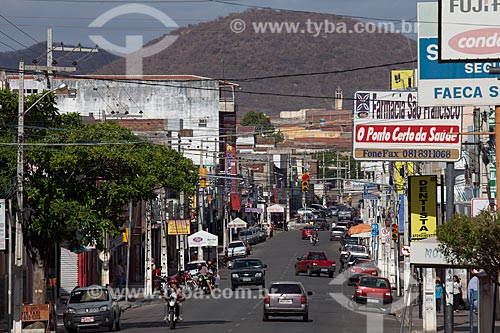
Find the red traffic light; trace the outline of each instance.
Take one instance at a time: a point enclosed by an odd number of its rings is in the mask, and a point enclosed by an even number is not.
[[[302,181],[308,181],[309,179],[309,175],[305,173],[303,174],[302,175]]]

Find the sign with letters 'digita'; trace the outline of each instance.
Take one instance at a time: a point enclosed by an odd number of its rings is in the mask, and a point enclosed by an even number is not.
[[[407,178],[409,179],[409,212],[411,231],[410,240],[412,241],[424,239],[436,236],[437,222],[437,176],[412,176]]]
[[[5,250],[6,248],[6,216],[5,203],[5,199],[0,199],[0,251]]]
[[[417,10],[418,32],[418,106],[463,106],[496,105],[500,99],[500,82],[497,75],[488,74],[491,67],[500,67],[500,61],[468,61],[440,62],[440,44],[438,36],[438,4],[434,2],[418,3]],[[450,0],[454,3],[467,3],[468,1]],[[500,42],[500,28],[496,27],[497,33]],[[460,28],[466,28],[469,26],[461,23]],[[500,11],[495,16],[496,23]]]

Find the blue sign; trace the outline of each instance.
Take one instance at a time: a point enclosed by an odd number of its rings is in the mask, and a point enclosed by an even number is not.
[[[377,236],[379,231],[378,224],[374,223],[372,225],[371,223],[372,232],[372,236]]]
[[[399,194],[398,197],[399,203],[398,222],[399,233],[404,233],[404,229],[405,221],[404,216],[405,206],[404,202],[405,204],[404,194]]]
[[[363,199],[368,200],[376,200],[380,199],[380,192],[377,185],[375,184],[368,184],[364,186],[364,188]]]
[[[419,76],[419,80],[435,79],[439,80],[444,79],[482,79],[486,78],[491,79],[494,77],[489,72],[490,67],[500,67],[500,63],[496,62],[484,62],[476,63],[454,62],[438,63],[438,38],[419,38],[419,61],[420,59]]]

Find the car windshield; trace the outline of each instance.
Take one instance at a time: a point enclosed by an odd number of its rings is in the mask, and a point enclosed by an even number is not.
[[[360,282],[360,286],[368,287],[373,288],[387,288],[389,287],[385,279],[381,278],[371,277],[363,277]]]
[[[363,253],[366,252],[366,247],[361,245],[351,245],[348,247],[348,251],[353,252],[359,252]]]
[[[259,260],[236,260],[233,265],[233,269],[243,268],[256,267],[262,267],[262,262]]]
[[[79,289],[72,291],[69,299],[69,303],[82,303],[97,302],[101,302],[109,300],[109,295],[108,290],[99,288],[95,288],[91,289]]]
[[[361,267],[370,268],[374,268],[376,267],[373,261],[360,260],[356,260],[355,265]]]
[[[245,236],[250,234],[250,232],[248,231],[241,231],[239,235],[241,236]]]
[[[306,226],[302,229],[307,230],[312,230],[315,228],[311,226]]]
[[[333,231],[337,231],[344,232],[345,230],[345,228],[341,227],[336,227],[331,230]]]
[[[299,285],[295,284],[274,284],[270,287],[269,292],[271,294],[302,294],[302,291]]]
[[[313,253],[309,255],[309,259],[312,260],[327,260],[325,254],[323,253]]]
[[[193,270],[199,268],[197,267],[198,263],[189,263],[187,264],[185,269],[188,270]],[[206,264],[204,263],[200,263],[203,265],[201,266],[206,266]]]
[[[243,242],[238,242],[236,243],[230,243],[228,247],[230,248],[243,247],[245,246]]]

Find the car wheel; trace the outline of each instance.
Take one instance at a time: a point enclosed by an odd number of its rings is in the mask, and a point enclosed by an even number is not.
[[[119,331],[121,330],[120,323],[120,316],[118,316],[118,319],[115,323],[114,327],[115,331]]]
[[[328,273],[329,278],[333,278],[334,274],[333,272],[329,272],[329,275]]]
[[[312,271],[310,267],[309,266],[307,270],[308,276],[312,276]]]
[[[296,268],[295,273],[295,275],[298,276],[299,274],[299,272]]]
[[[309,320],[308,314],[307,312],[304,316],[303,314],[303,320],[304,322],[308,322]]]
[[[321,273],[319,272],[315,274],[317,275],[315,276],[320,277]]]
[[[231,286],[231,290],[234,291],[236,291],[234,290],[238,287],[236,285],[232,284]]]
[[[269,319],[269,315],[265,313],[263,313],[262,321],[263,320],[264,321],[268,321]]]
[[[77,333],[77,329],[75,328],[66,328],[66,331],[69,333]]]

